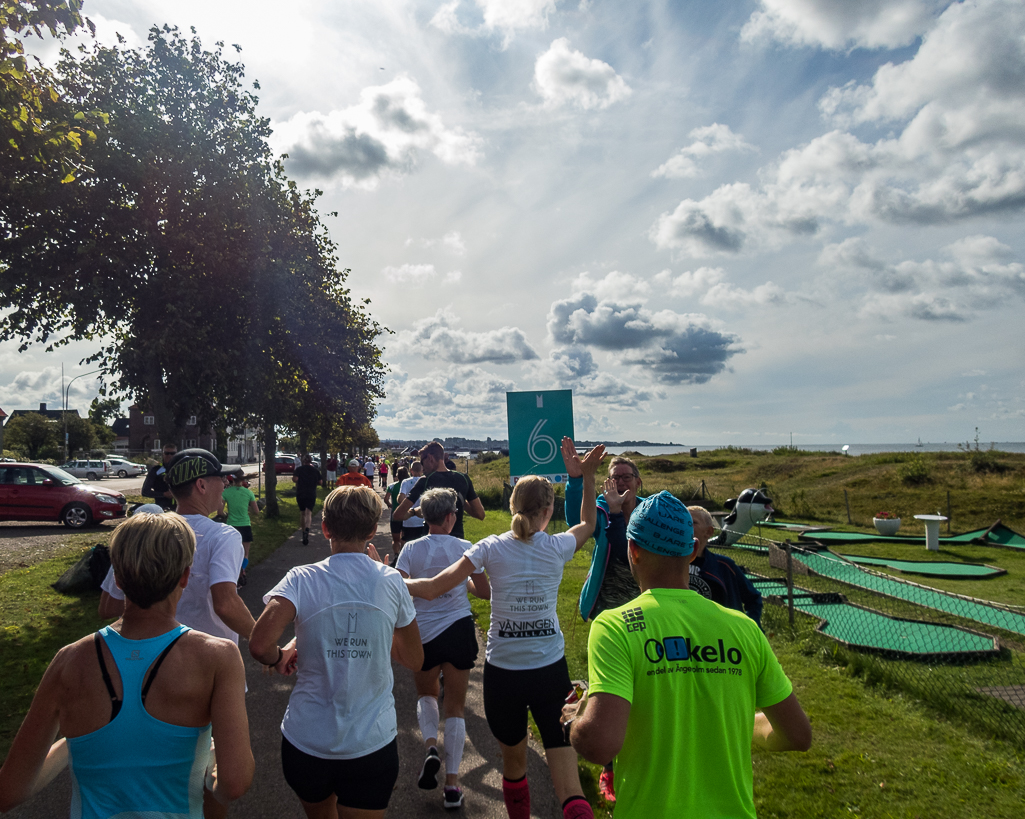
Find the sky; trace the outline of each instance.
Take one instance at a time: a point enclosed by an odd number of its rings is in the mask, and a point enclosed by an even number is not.
[[[260,81],[260,112],[272,121],[274,150],[289,154],[286,171],[304,187],[323,189],[320,209],[335,241],[354,295],[371,299],[370,312],[390,332],[380,338],[389,370],[374,426],[382,437],[506,436],[505,393],[510,390],[573,389],[577,437],[700,444],[843,443],[954,441],[1025,441],[1025,5],[1018,0],[741,0],[724,4],[699,0],[347,0],[340,2],[85,0],[101,40],[142,44],[152,23],[193,27],[210,48],[218,40],[240,45],[249,80]],[[80,363],[95,347],[83,341],[53,353],[0,344],[0,406],[7,410],[60,403],[60,364],[69,377],[94,368]],[[87,407],[99,385],[90,375],[72,384],[70,406]]]

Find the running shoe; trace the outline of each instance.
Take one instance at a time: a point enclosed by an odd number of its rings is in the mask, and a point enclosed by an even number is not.
[[[309,545],[309,529],[303,529],[303,536],[302,541],[303,545]]]
[[[425,790],[434,789],[439,785],[437,775],[441,767],[441,761],[439,753],[435,747],[431,747],[428,751],[422,768],[418,782],[418,787]]]
[[[616,797],[614,789],[614,774],[612,770],[604,768],[599,778],[599,793],[606,802],[611,803],[616,803]]]
[[[457,787],[446,786],[444,789],[444,797],[443,806],[447,809],[456,809],[462,806],[464,798],[461,788]]]

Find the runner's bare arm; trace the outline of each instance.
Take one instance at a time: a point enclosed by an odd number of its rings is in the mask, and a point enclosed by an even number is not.
[[[249,514],[251,518],[256,518],[259,514],[259,507],[256,501],[250,501],[248,509],[249,509]]]
[[[410,511],[412,508],[412,503],[404,493],[400,493],[398,507],[393,511],[392,516],[393,519],[399,521],[406,521],[410,516]]]
[[[0,812],[6,812],[27,799],[43,787],[60,770],[61,752],[55,743],[59,725],[59,705],[62,687],[60,677],[67,649],[62,649],[44,674],[28,712],[16,736],[0,772]],[[65,745],[63,763],[67,762]]]
[[[485,572],[471,574],[469,580],[471,593],[480,599],[490,600],[491,596],[491,590],[489,580]]]
[[[467,579],[476,569],[472,562],[464,556],[434,577],[430,578],[409,579],[405,581],[408,590],[411,596],[427,600],[432,600],[444,593],[454,588]]]
[[[245,702],[245,673],[240,652],[235,644],[225,640],[223,650],[218,651],[219,663],[215,673],[214,688],[211,697],[211,714],[212,732],[216,754],[215,776],[212,791],[213,797],[223,804],[242,797],[250,787],[255,769],[255,763],[252,751]]]
[[[411,623],[403,627],[398,627],[394,630],[391,654],[393,660],[413,671],[420,671],[423,665],[424,659],[423,647],[416,618]]]
[[[112,596],[106,591],[102,591],[100,602],[98,608],[98,616],[102,619],[120,618],[123,614],[125,605],[124,600],[120,600]]]
[[[577,716],[571,725],[569,738],[574,749],[586,759],[592,762],[605,765],[611,762],[619,752],[624,741],[631,709],[630,701],[616,695],[604,693],[596,693],[589,696],[583,714]]]
[[[296,613],[295,605],[285,597],[275,596],[268,602],[252,630],[249,645],[250,654],[255,659],[265,665],[274,665],[278,660],[278,641],[288,624],[294,620]]]
[[[605,449],[604,445],[599,445],[594,448],[582,459],[578,459],[583,478],[583,492],[581,504],[581,522],[567,530],[576,538],[576,547],[578,551],[594,533],[597,520],[595,481],[596,472],[604,457]],[[568,459],[569,453],[575,453],[575,447],[570,439],[564,437],[563,442],[564,459]]]
[[[233,582],[224,582],[209,586],[214,610],[218,617],[230,628],[242,637],[249,638],[255,623],[254,619],[245,604],[237,594],[237,585]]]
[[[464,511],[471,516],[479,520],[485,520],[486,513],[479,497],[467,502],[464,507]]]
[[[809,719],[795,696],[792,692],[788,697],[779,703],[763,708],[764,713],[756,713],[754,729],[753,744],[771,751],[807,751],[812,745],[812,732]]]

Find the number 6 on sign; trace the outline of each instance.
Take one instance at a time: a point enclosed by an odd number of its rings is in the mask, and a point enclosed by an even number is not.
[[[559,449],[554,439],[550,436],[541,434],[541,431],[549,419],[541,419],[535,425],[528,441],[528,454],[533,463],[532,467],[542,466],[553,461]]]
[[[560,441],[565,436],[573,438],[572,392],[568,389],[567,390],[507,392],[510,466],[510,481],[513,485],[521,477],[532,474],[545,477],[554,482],[561,482],[566,479],[565,468],[560,455]]]

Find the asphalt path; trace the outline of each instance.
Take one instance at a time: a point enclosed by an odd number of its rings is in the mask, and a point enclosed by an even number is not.
[[[416,717],[416,694],[411,671],[393,664],[400,761],[400,774],[388,808],[387,816],[461,816],[503,819],[507,816],[502,795],[500,750],[485,721],[482,696],[483,638],[478,632],[480,648],[478,665],[471,673],[465,711],[466,742],[461,769],[461,783],[466,798],[463,807],[457,811],[442,808],[442,786],[428,792],[416,787],[424,754]],[[248,688],[247,703],[252,747],[256,761],[256,773],[249,792],[232,805],[229,815],[251,819],[304,818],[300,803],[283,779],[280,758],[280,725],[295,678],[264,674],[262,666],[249,656],[247,641],[242,640],[240,646],[245,663]],[[241,596],[256,617],[263,609],[262,598],[292,567],[321,560],[329,555],[329,545],[319,530],[319,517],[314,522],[309,546],[302,546],[299,530],[284,545],[248,572],[248,583],[241,591]],[[540,744],[531,738],[528,753],[528,776],[531,792],[531,816],[558,818],[563,814],[552,786]],[[46,790],[24,805],[5,815],[16,819],[50,819],[67,815],[70,802],[70,778],[65,770]],[[373,541],[381,555],[392,554],[388,520],[386,511]],[[281,639],[282,645],[293,636],[290,628]],[[438,780],[443,782],[444,765]]]

